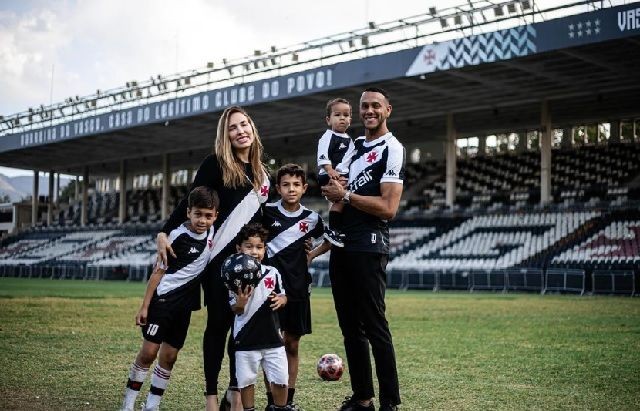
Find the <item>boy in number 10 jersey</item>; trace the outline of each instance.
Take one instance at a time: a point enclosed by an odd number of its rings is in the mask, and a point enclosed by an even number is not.
[[[188,198],[187,221],[172,231],[169,236],[170,243],[176,255],[168,257],[168,267],[157,266],[149,279],[142,305],[136,316],[136,324],[142,328],[143,343],[130,369],[121,410],[129,411],[134,409],[134,404],[151,365],[157,356],[158,361],[153,371],[150,390],[143,410],[156,410],[167,387],[173,366],[186,338],[192,311],[200,310],[200,283],[201,275],[209,262],[213,248],[214,222],[217,217],[219,202],[217,192],[203,186],[198,186],[191,191]]]

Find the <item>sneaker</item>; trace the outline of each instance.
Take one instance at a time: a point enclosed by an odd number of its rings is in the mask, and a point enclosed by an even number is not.
[[[329,227],[325,227],[324,236],[324,238],[328,241],[333,245],[337,247],[344,247],[344,241],[345,235],[342,233],[338,231],[333,230]]]
[[[288,410],[293,411],[304,411],[303,409],[298,406],[298,405],[293,402],[291,402],[287,404]]]
[[[386,405],[382,405],[379,407],[379,411],[398,411],[398,407],[397,405],[385,404]]]
[[[147,408],[145,403],[144,402],[140,404],[141,406],[141,411],[159,411],[159,405],[155,407],[151,408]]]
[[[368,406],[361,405],[358,400],[353,399],[349,396],[347,396],[338,411],[359,411],[368,410],[375,411],[374,405],[372,400]]]

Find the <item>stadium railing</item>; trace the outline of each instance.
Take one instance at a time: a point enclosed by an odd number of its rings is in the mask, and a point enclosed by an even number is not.
[[[506,278],[506,273],[501,270],[473,270],[471,273],[471,282],[469,290],[471,292],[478,290],[493,290],[506,292],[507,283]]]
[[[592,277],[592,290],[593,294],[623,294],[634,295],[636,291],[635,282],[635,273],[630,270],[594,270],[591,275]]]
[[[524,268],[519,269],[508,269],[504,270],[505,274],[506,288],[507,291],[511,290],[518,291],[536,291],[541,292],[544,288],[544,273],[542,269]]]
[[[577,292],[583,295],[585,291],[585,270],[577,269],[547,269],[545,273],[545,286],[542,292],[544,294],[548,292]]]

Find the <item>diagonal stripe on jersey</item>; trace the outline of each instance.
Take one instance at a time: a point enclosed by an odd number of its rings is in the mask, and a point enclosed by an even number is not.
[[[215,244],[211,253],[209,261],[215,258],[229,243],[235,239],[239,229],[249,222],[259,208],[261,203],[264,203],[267,199],[267,195],[260,195],[254,190],[250,190],[240,203],[236,206],[216,232],[213,240]],[[263,187],[266,186],[268,191],[269,181],[266,175],[263,181]]]
[[[304,237],[315,228],[319,221],[318,215],[315,213],[310,213],[305,218],[297,221],[268,242],[268,254],[269,258],[273,257],[276,254],[300,239]]]

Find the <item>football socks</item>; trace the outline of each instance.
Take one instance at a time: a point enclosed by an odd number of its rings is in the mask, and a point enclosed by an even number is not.
[[[138,365],[134,362],[131,366],[129,374],[129,378],[126,385],[125,394],[122,406],[122,409],[126,410],[133,409],[135,401],[150,368],[144,368]]]
[[[145,409],[152,409],[157,408],[162,398],[162,396],[169,382],[169,379],[171,375],[171,371],[163,368],[158,365],[156,365],[153,371],[153,374],[151,380],[151,386],[150,391],[146,400]]]

